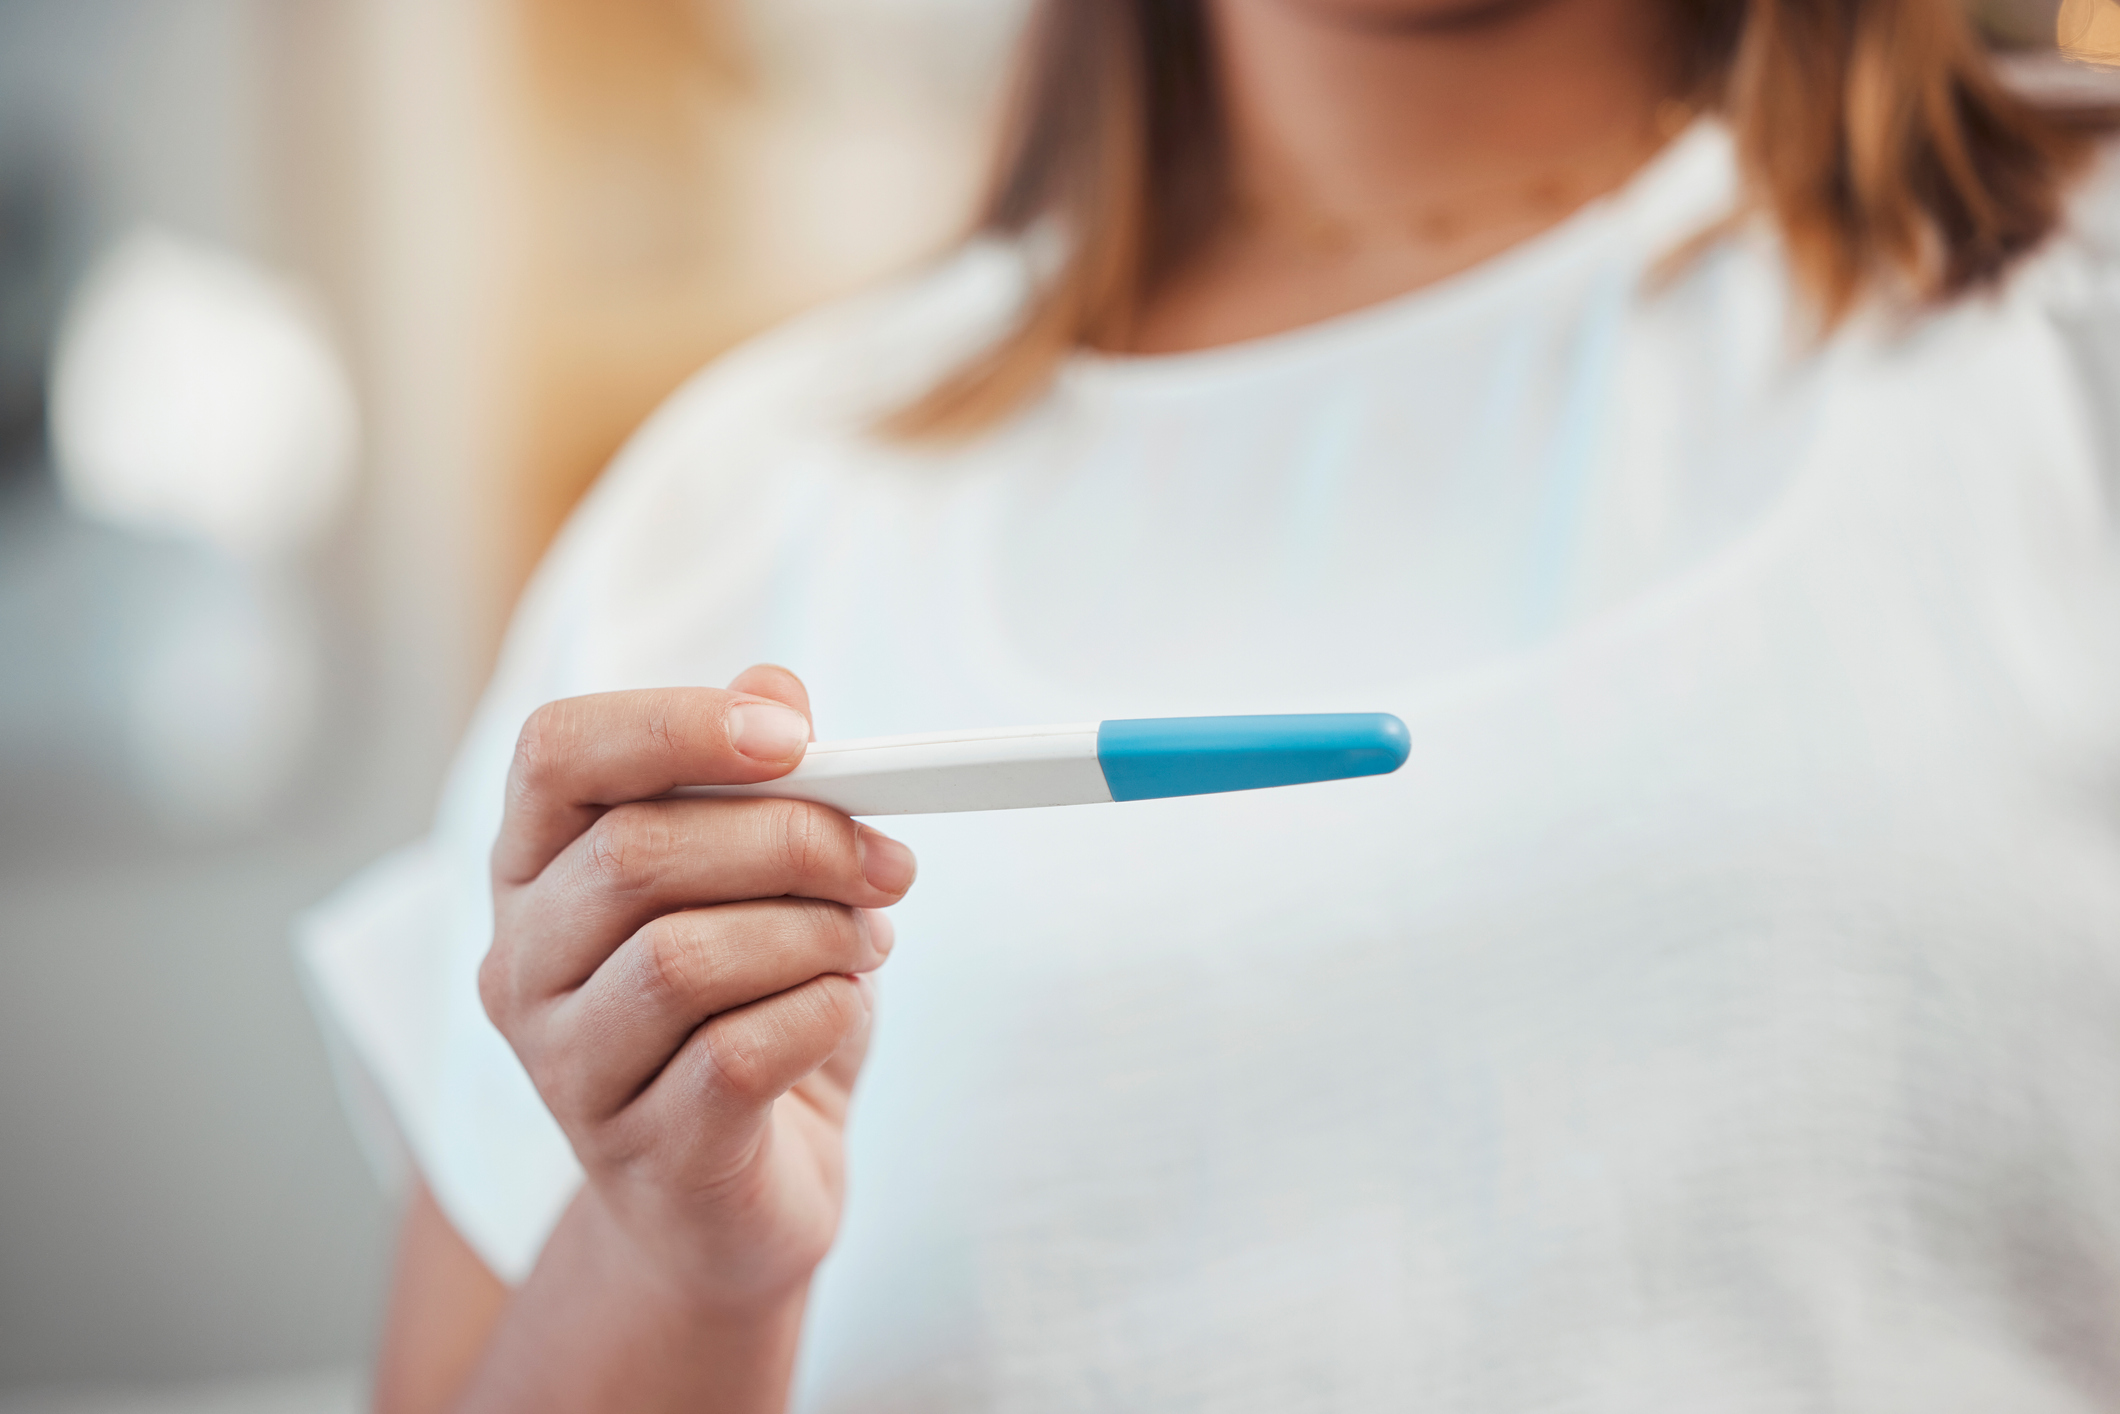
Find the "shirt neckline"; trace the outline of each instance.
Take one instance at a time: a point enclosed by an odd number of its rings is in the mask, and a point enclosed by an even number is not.
[[[1643,265],[1730,212],[1738,189],[1730,133],[1717,118],[1699,117],[1615,190],[1589,202],[1552,225],[1459,272],[1376,303],[1279,332],[1196,350],[1162,354],[1120,354],[1077,348],[1063,363],[1058,377],[1064,385],[1112,390],[1149,389],[1271,370],[1363,348],[1406,331],[1461,316],[1498,297],[1518,291],[1541,274],[1576,264],[1629,235]]]

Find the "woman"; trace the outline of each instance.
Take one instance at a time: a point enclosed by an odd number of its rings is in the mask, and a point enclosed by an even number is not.
[[[2109,412],[2120,268],[2086,127],[2004,92],[1947,0],[1054,0],[1036,19],[1026,97],[981,242],[910,285],[810,317],[712,369],[654,418],[579,514],[531,592],[429,841],[352,888],[311,927],[321,988],[416,1165],[378,1379],[382,1409],[1196,1409],[2084,1408],[2120,1392],[2120,580]],[[1415,751],[1397,776],[1249,796],[864,824],[784,802],[656,800],[675,784],[766,780],[800,758],[814,703],[825,736],[1188,712],[1394,710]]]

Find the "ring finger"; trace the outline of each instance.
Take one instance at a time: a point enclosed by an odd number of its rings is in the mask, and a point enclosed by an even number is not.
[[[583,1069],[572,1105],[600,1118],[616,1111],[640,1092],[701,1023],[717,1014],[787,990],[826,973],[861,973],[880,966],[892,946],[895,930],[884,913],[807,899],[779,898],[734,903],[664,915],[643,926],[599,967],[589,980],[555,1008],[551,1019],[562,1033],[586,1039],[597,1063]]]

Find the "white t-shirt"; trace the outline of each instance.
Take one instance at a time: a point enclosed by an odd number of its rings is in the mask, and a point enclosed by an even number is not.
[[[1038,404],[976,444],[943,454],[879,443],[863,419],[987,338],[1021,293],[1018,255],[982,245],[910,284],[808,317],[705,372],[649,423],[577,515],[528,596],[429,838],[358,879],[306,922],[304,950],[358,1092],[404,1141],[458,1229],[504,1278],[526,1273],[580,1172],[473,991],[490,924],[485,865],[516,728],[545,699],[638,685],[719,684],[757,660],[803,673],[825,737],[1164,714],[1389,710],[1409,723],[1414,752],[1396,776],[1248,794],[885,822],[920,853],[852,1120],[850,1206],[810,1305],[796,1404],[805,1411],[2073,1410],[2120,1402],[2120,434],[2120,210],[2104,177],[2076,200],[2073,229],[2004,288],[1908,327],[1871,319],[1809,343],[1774,239],[1755,227],[1661,281],[1658,260],[1730,207],[1735,172],[1727,134],[1703,123],[1613,197],[1469,274],[1361,313],[1229,348],[1160,358],[1075,357]]]

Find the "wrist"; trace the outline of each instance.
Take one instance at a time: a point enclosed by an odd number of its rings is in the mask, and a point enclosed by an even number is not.
[[[702,1293],[694,1283],[675,1279],[667,1264],[644,1259],[635,1243],[589,1187],[585,1188],[565,1212],[528,1281],[517,1293],[462,1407],[475,1413],[605,1408],[690,1414],[778,1414],[785,1409],[806,1299],[807,1281],[733,1300]]]
[[[575,1241],[597,1268],[596,1284],[659,1312],[674,1326],[748,1333],[763,1338],[789,1324],[798,1326],[805,1306],[813,1264],[787,1274],[731,1280],[732,1272],[714,1270],[715,1263],[687,1249],[681,1236],[659,1245],[623,1221],[592,1183],[579,1192],[561,1225],[576,1227]]]

